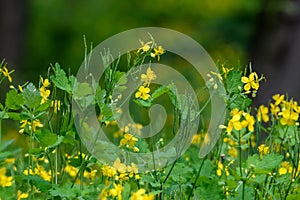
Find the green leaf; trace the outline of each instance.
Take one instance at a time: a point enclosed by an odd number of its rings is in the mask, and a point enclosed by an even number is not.
[[[39,148],[33,148],[29,150],[29,153],[33,155],[37,155],[42,153],[43,151],[43,149]]]
[[[18,94],[16,90],[14,89],[10,90],[6,95],[6,97],[5,104],[7,108],[15,110],[20,108],[24,103],[24,99],[23,99],[22,95]]]
[[[39,106],[42,98],[40,95],[40,93],[32,83],[29,83],[26,87],[21,94],[23,95],[24,100],[24,104],[29,108],[35,108]]]
[[[3,151],[5,149],[15,141],[13,138],[12,140],[10,140],[2,141],[0,144],[0,151]]]
[[[3,119],[8,119],[9,117],[8,113],[5,111],[0,111],[0,120]]]
[[[47,191],[51,188],[51,184],[47,181],[46,181],[40,177],[36,175],[32,176],[33,175],[30,175],[26,176],[22,176],[23,180],[29,180],[31,181],[33,185],[35,185],[37,189],[41,190],[41,192],[49,192]]]
[[[142,107],[147,107],[145,108],[150,107],[151,107],[152,103],[150,101],[146,101],[141,99],[134,99],[133,101],[138,105]]]
[[[114,80],[118,85],[122,85],[126,84],[128,80],[126,76],[125,72],[116,71],[115,74],[115,80]]]
[[[238,108],[240,110],[244,110],[251,105],[252,101],[251,99],[244,95],[240,94],[234,94],[227,103],[229,103],[230,110],[231,109]]]
[[[74,77],[71,77],[68,79],[64,70],[60,68],[60,66],[57,62],[54,69],[55,75],[50,76],[50,80],[52,81],[55,86],[56,87],[60,89],[69,93],[70,94],[72,93],[72,89],[71,85],[74,85],[74,81],[75,81]]]
[[[169,92],[169,88],[164,86],[162,86],[160,87],[153,92],[151,96],[153,100],[168,92]]]
[[[241,81],[242,76],[240,72],[241,71],[235,70],[231,70],[233,71],[229,71],[225,80],[226,88],[229,94],[235,93],[236,94],[240,93],[239,87],[243,87],[243,83]]]
[[[56,196],[57,196],[64,198],[73,199],[77,196],[76,192],[77,194],[76,190],[68,188],[60,187],[56,187],[55,189],[51,189],[50,192],[51,195],[55,197]]]
[[[92,90],[91,86],[87,83],[80,83],[76,82],[75,85],[74,94],[74,98],[86,97],[84,96],[88,95],[92,94]]]

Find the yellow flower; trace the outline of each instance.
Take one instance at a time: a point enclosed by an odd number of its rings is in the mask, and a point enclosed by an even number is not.
[[[260,153],[260,158],[262,158],[262,156],[270,153],[270,151],[269,147],[264,144],[262,144],[258,147],[259,155]]]
[[[126,173],[127,169],[126,165],[123,163],[121,163],[120,158],[117,158],[113,164],[113,167],[120,173]]]
[[[154,195],[152,194],[148,194],[147,196],[146,191],[146,190],[142,188],[132,194],[131,199],[132,200],[152,200],[154,199]]]
[[[229,120],[228,125],[226,130],[229,134],[234,129],[238,131],[242,129],[243,127],[241,122],[240,121],[241,117],[243,112],[238,110],[239,109],[236,109],[232,110],[230,114],[233,117]]]
[[[38,175],[39,176],[45,180],[50,182],[51,180],[51,174],[50,170],[48,173],[43,166],[39,165],[38,164],[34,170],[34,174]]]
[[[47,101],[50,94],[50,90],[48,90],[44,87],[42,86],[40,89],[40,96],[42,97],[41,104],[45,103]]]
[[[283,161],[281,164],[281,168],[279,170],[279,174],[282,175],[288,173],[292,173],[292,168],[291,164],[287,161]]]
[[[29,194],[27,193],[22,193],[19,189],[17,192],[17,200],[26,199],[28,198]]]
[[[23,92],[23,89],[21,85],[18,85],[18,88],[20,92]]]
[[[9,164],[14,164],[15,162],[15,158],[8,158],[4,161]]]
[[[259,87],[258,76],[256,73],[257,72],[253,72],[248,76],[250,77],[242,77],[241,80],[244,84],[245,83],[244,88],[247,92],[248,91],[252,88],[255,90],[258,90]]]
[[[64,172],[67,172],[71,177],[75,177],[78,172],[78,169],[77,168],[70,165],[67,165],[64,170],[66,171]]]
[[[150,41],[146,43],[144,43],[144,42],[140,40],[141,45],[142,47],[137,50],[137,54],[138,53],[142,50],[144,52],[145,52],[149,51],[151,47],[150,48],[150,43],[151,45],[152,41]]]
[[[107,165],[103,165],[101,169],[102,169],[102,172],[104,176],[111,177],[115,177],[117,173],[116,169],[113,167]]]
[[[141,81],[144,82],[144,86],[148,85],[148,87],[151,81],[156,79],[156,75],[153,70],[152,71],[150,67],[148,67],[146,73],[147,74],[141,74]]]
[[[138,167],[133,163],[131,163],[131,166],[127,166],[127,172],[129,173],[129,177],[131,178],[136,174],[138,174]]]
[[[294,105],[293,101],[289,101],[291,102],[284,102],[282,110],[282,112],[278,114],[283,117],[280,119],[280,123],[283,125],[287,125],[290,126],[294,125],[297,120],[298,120],[299,116],[299,114],[298,113],[294,111]]]
[[[41,79],[42,87],[46,87],[45,88],[50,86],[51,85],[48,79],[43,80],[42,76]]]
[[[276,94],[274,96],[273,94],[273,98],[272,96],[273,100],[275,100],[275,104],[276,106],[280,104],[284,99],[284,95]]]
[[[84,177],[88,179],[92,179],[92,181],[95,177],[97,172],[97,170],[91,170],[90,172],[86,171],[84,171]]]
[[[1,185],[4,189],[4,187],[8,187],[12,186],[13,181],[13,177],[11,176],[6,176],[6,169],[5,167],[1,167],[0,170],[0,187]]]
[[[199,145],[201,141],[201,135],[199,134],[195,134],[192,139],[192,142],[191,143],[196,145],[197,143]]]
[[[272,114],[275,118],[278,118],[278,113],[280,112],[280,108],[276,105],[272,103],[270,103],[270,110]]]
[[[260,105],[258,109],[257,115],[257,119],[260,123],[261,121],[265,122],[268,122],[269,120],[268,111],[268,107],[264,106],[265,105]]]
[[[122,200],[122,196],[123,186],[121,184],[117,184],[113,183],[114,186],[115,187],[109,190],[109,193],[114,199],[116,196],[118,200]]]
[[[236,148],[234,147],[233,147],[229,148],[230,149],[226,152],[232,157],[237,157],[238,156],[238,152]]]
[[[253,116],[252,116],[248,113],[244,116],[245,120],[242,121],[242,126],[246,128],[247,127],[249,128],[247,129],[251,132],[255,131],[254,130],[254,128],[255,120]]]
[[[229,71],[230,71],[234,68],[230,68],[230,69],[223,66],[222,65],[222,70],[224,78],[226,78]]]
[[[39,119],[34,119],[36,120],[33,120],[31,127],[32,127],[32,131],[35,132],[36,132],[36,128],[38,127],[42,128],[40,127],[43,127],[43,125],[40,121]]]
[[[158,46],[158,47],[153,49],[154,51],[154,53],[151,53],[151,57],[154,58],[157,56],[159,62],[160,60],[160,55],[164,54],[165,52],[165,50],[161,47],[163,46]]]
[[[6,67],[5,65],[3,68],[0,68],[0,72],[2,72],[3,76],[7,77],[10,83],[12,82],[12,77],[9,75],[15,71],[13,70],[9,72],[7,68]]]
[[[138,90],[135,94],[135,98],[143,98],[141,99],[145,100],[149,99],[150,95],[151,94],[147,94],[150,92],[150,88],[142,86],[140,86]]]
[[[224,166],[219,160],[217,164],[217,168],[216,172],[218,176],[221,176],[222,175],[224,168]],[[225,169],[225,173],[227,177],[229,174],[228,168],[226,165]]]

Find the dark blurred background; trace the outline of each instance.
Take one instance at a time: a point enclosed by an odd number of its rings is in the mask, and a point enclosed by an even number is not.
[[[71,68],[75,74],[84,57],[83,34],[87,39],[88,43],[93,42],[94,46],[109,37],[122,31],[138,27],[151,26],[163,27],[173,29],[188,35],[198,41],[209,53],[216,62],[225,63],[227,67],[244,67],[251,62],[254,70],[264,74],[267,78],[267,82],[263,83],[256,100],[256,104],[265,103],[277,92],[287,93],[299,100],[300,88],[299,80],[300,69],[298,62],[300,43],[300,0],[253,0],[249,1],[233,0],[199,0],[163,0],[142,1],[138,0],[125,1],[115,0],[106,1],[102,0],[77,1],[71,0],[49,0],[45,1],[37,0],[0,0],[0,59],[5,58],[10,69],[14,68],[17,72],[13,73],[14,83],[24,83],[27,79],[37,83],[39,74],[46,74],[50,63],[59,62],[64,69]]]

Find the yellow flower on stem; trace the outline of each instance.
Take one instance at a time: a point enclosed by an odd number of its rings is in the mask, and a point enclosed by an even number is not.
[[[13,70],[9,72],[7,68],[6,67],[5,65],[3,68],[0,68],[0,72],[4,75],[3,76],[7,77],[10,83],[12,82],[12,77],[9,75],[15,71]]]
[[[118,200],[122,200],[122,196],[123,186],[121,184],[117,184],[113,183],[114,187],[115,188],[110,189],[109,192],[110,196],[114,197],[113,198],[117,197]]]
[[[113,167],[107,165],[103,165],[101,169],[104,176],[111,177],[115,177],[117,173],[116,169]]]
[[[297,120],[298,120],[299,116],[299,114],[295,112],[290,109],[286,109],[284,110],[280,113],[282,116],[281,120],[280,118],[280,122],[282,125],[286,125],[290,126],[294,125]]]
[[[152,194],[148,194],[147,196],[146,191],[146,190],[142,188],[132,194],[131,199],[132,200],[152,200],[154,199],[154,195]]]
[[[147,74],[141,74],[141,81],[144,82],[144,86],[145,86],[147,85],[148,87],[151,81],[156,79],[156,75],[153,70],[152,71],[150,67],[148,67],[146,73]]]
[[[275,104],[276,106],[280,104],[280,103],[284,101],[284,95],[276,94],[274,95],[272,96],[274,97],[272,97],[275,102]]]
[[[246,113],[244,117],[246,119],[242,121],[242,125],[245,129],[247,127],[250,132],[253,132],[254,130],[255,118],[248,113]]]
[[[32,131],[35,132],[36,132],[36,129],[37,127],[42,128],[43,126],[43,124],[39,121],[41,120],[36,119],[34,120],[33,121],[31,125]]]
[[[292,168],[291,164],[287,161],[283,161],[281,164],[281,166],[279,170],[279,174],[282,175],[286,174],[287,173],[292,173],[293,168]]]
[[[258,147],[259,155],[260,153],[260,158],[262,158],[262,156],[270,153],[270,151],[269,147],[264,144],[262,144]]]
[[[149,92],[150,94],[150,88],[142,86],[140,86],[138,90],[135,94],[135,98],[143,98],[141,99],[145,100],[149,99],[150,95]]]
[[[41,104],[45,103],[47,101],[50,94],[50,90],[48,90],[44,87],[42,86],[40,89],[40,96],[42,97]]]
[[[230,114],[233,117],[229,120],[228,124],[227,129],[226,128],[227,133],[232,133],[230,132],[234,129],[238,131],[242,129],[243,127],[242,123],[240,121],[241,117],[243,112],[238,110],[239,109],[235,109],[233,110],[232,110]]]
[[[163,46],[159,46],[153,49],[154,51],[154,53],[151,53],[151,57],[154,58],[157,56],[159,62],[160,60],[160,55],[164,54],[165,52],[165,50],[161,47]]]
[[[122,174],[126,173],[127,169],[126,165],[123,163],[122,164],[120,158],[117,158],[113,164],[113,167],[120,173],[124,173]]]
[[[280,112],[280,108],[276,105],[272,103],[270,103],[270,110],[272,114],[275,118],[278,118],[278,113]]]
[[[138,53],[141,51],[145,52],[149,51],[151,47],[150,48],[150,44],[152,44],[152,41],[151,41],[144,43],[144,42],[140,40],[140,43],[142,47],[137,50],[137,54]]]
[[[45,88],[50,86],[51,85],[48,79],[46,79],[44,80],[41,76],[41,79],[42,87],[46,87]]]
[[[258,90],[259,87],[258,76],[256,73],[257,72],[253,72],[248,76],[250,77],[242,77],[241,80],[244,84],[245,83],[244,87],[245,91],[249,91],[252,87],[254,90]]]
[[[263,121],[264,122],[268,122],[269,120],[268,110],[269,111],[268,109],[269,108],[263,105],[260,105],[258,109],[257,116],[258,123],[259,122]]]
[[[223,66],[222,65],[222,70],[224,78],[226,78],[229,71],[230,71],[234,68],[230,68],[230,69]]]
[[[0,186],[4,187],[8,187],[12,186],[13,181],[13,177],[11,176],[6,176],[6,169],[5,167],[1,167],[0,170]]]
[[[29,194],[27,193],[22,193],[19,189],[17,192],[17,200],[26,199],[28,198]]]

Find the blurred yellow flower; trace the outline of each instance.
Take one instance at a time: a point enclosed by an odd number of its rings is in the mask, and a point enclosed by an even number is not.
[[[3,68],[0,68],[0,72],[4,75],[3,76],[7,77],[10,83],[12,82],[12,77],[9,75],[15,71],[13,70],[9,72],[7,68],[6,67],[5,65]]]
[[[260,105],[258,109],[257,116],[258,123],[259,122],[263,121],[264,122],[268,122],[269,120],[268,110],[269,111],[268,109],[269,108],[263,105]]]
[[[109,192],[110,196],[114,197],[113,198],[117,197],[118,200],[122,200],[122,196],[123,186],[121,184],[117,184],[113,183],[114,187],[115,188],[110,189]]]
[[[148,67],[146,73],[147,74],[141,74],[141,81],[144,82],[144,86],[145,86],[147,85],[148,87],[151,81],[156,79],[156,75],[153,70],[152,71],[150,67]]]
[[[152,41],[146,42],[146,43],[140,40],[140,43],[142,47],[137,50],[137,54],[138,53],[141,51],[145,52],[149,51],[151,47],[150,48],[150,44],[152,44]]]
[[[120,173],[126,173],[127,169],[126,165],[123,163],[122,164],[120,158],[117,158],[113,164],[113,167]]]
[[[28,198],[29,194],[27,193],[22,193],[19,189],[17,192],[17,200],[26,199]]]
[[[154,58],[157,56],[159,62],[160,60],[160,55],[164,54],[165,52],[165,50],[161,47],[163,46],[159,46],[153,49],[154,51],[154,53],[151,53],[151,57]]]
[[[154,199],[154,195],[150,193],[150,194],[147,195],[146,192],[146,190],[142,188],[132,194],[131,196],[131,200],[152,200]]]
[[[104,176],[111,177],[115,177],[117,173],[116,168],[106,165],[103,165],[101,169]]]
[[[270,153],[270,151],[269,147],[264,144],[262,144],[258,147],[259,155],[260,153],[260,158],[264,157],[262,156],[265,155]]]
[[[11,176],[6,176],[6,173],[7,171],[5,167],[1,167],[0,170],[0,187],[1,185],[4,189],[4,187],[8,187],[12,186],[13,181],[13,177]]]
[[[279,174],[282,175],[286,174],[287,173],[292,173],[292,169],[293,169],[291,165],[288,161],[283,161],[281,164],[281,166],[279,170]]]

